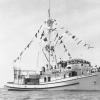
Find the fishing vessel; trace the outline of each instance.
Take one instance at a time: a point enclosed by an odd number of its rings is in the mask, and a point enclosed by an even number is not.
[[[58,25],[56,20],[51,17],[50,7],[49,5],[48,14],[48,18],[39,28],[39,29],[32,39],[29,43],[14,61],[14,63],[17,63],[18,59],[19,61],[23,55],[25,51],[25,50],[29,49],[31,45],[34,41],[34,39],[36,40],[38,39],[39,41],[41,52],[45,58],[45,62],[43,66],[42,64],[40,71],[37,73],[34,69],[32,70],[24,70],[19,68],[15,66],[13,67],[14,71],[14,81],[12,82],[7,82],[7,84],[5,84],[5,87],[9,90],[18,91],[22,91],[41,90],[100,90],[100,68],[94,68],[89,61],[86,60],[81,58],[73,58],[70,53],[65,42],[63,41],[65,40],[67,40],[63,38],[67,35],[74,41],[75,41],[77,45],[81,44],[82,40],[80,40],[73,34],[67,30],[63,31],[65,27],[60,27],[58,30]],[[86,44],[82,45],[88,49],[94,48],[89,45],[85,43]],[[61,57],[58,57],[59,53],[61,53]],[[64,32],[62,34],[61,31],[62,31]],[[66,57],[67,55],[68,59]],[[65,59],[62,58],[65,57]],[[58,48],[60,47],[61,49]],[[64,53],[61,52],[63,51]]]

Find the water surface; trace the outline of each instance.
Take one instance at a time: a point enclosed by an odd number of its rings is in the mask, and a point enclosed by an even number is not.
[[[8,91],[4,89],[0,89],[0,100],[100,100],[100,91],[50,91],[52,90],[48,91]]]

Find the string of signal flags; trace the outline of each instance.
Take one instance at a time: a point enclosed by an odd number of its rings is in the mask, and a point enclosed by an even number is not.
[[[15,63],[19,60],[20,60],[25,51],[29,48],[30,48],[31,45],[34,39],[34,36],[29,43],[25,46],[24,50],[22,50],[19,54],[19,56],[15,59],[12,61]],[[38,30],[36,34],[35,32],[35,36],[37,39],[37,36],[39,33],[43,25],[41,25]]]
[[[77,38],[77,36],[76,36],[67,30],[66,29],[65,33],[74,40],[77,44],[77,45],[82,44],[83,45],[83,47],[86,47],[88,49],[94,48],[94,47],[87,43],[81,44],[84,42],[82,41],[84,40],[79,40],[81,39]],[[19,55],[14,61],[14,63],[21,59],[21,58],[25,51],[29,48],[32,43],[34,39],[34,36],[29,43],[28,42],[27,46],[25,46],[24,50],[21,51]],[[54,42],[58,37],[58,41],[57,39],[56,44],[57,44],[59,40],[61,45],[63,42],[62,38],[64,37],[62,36],[58,36],[58,32],[55,37],[55,38]],[[45,37],[45,34],[44,29],[43,32],[41,34],[40,40],[41,39],[45,40],[43,41],[46,42],[48,41],[47,37]],[[38,33],[39,35],[41,28],[42,30],[43,25],[41,25],[38,30],[36,34],[35,32],[35,38],[38,38]],[[67,50],[69,57],[71,57],[71,55],[68,51],[68,49],[67,49],[65,44],[63,44],[63,46],[65,49],[66,52]],[[55,28],[50,31],[55,31],[58,29],[56,28]],[[59,28],[62,29],[64,29],[64,27]],[[43,38],[43,37],[44,37],[44,38]]]
[[[94,47],[87,43],[82,40],[81,41],[78,37],[77,39],[77,36],[76,36],[67,30],[64,32],[75,41],[77,45],[81,44],[82,46],[88,48],[86,49],[90,49],[94,48]]]

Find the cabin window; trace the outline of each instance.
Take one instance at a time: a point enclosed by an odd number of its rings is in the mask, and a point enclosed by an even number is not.
[[[48,82],[50,82],[51,81],[51,77],[48,77]]]
[[[77,72],[76,71],[72,71],[72,76],[77,76]]]
[[[46,82],[46,77],[44,77],[44,82]]]
[[[77,76],[77,72],[76,71],[72,71],[69,73],[69,77],[72,77]]]
[[[71,69],[71,67],[68,67],[66,68]]]
[[[38,78],[36,79],[26,78],[25,80],[24,78],[24,83],[30,85],[38,85],[39,83],[39,79]]]

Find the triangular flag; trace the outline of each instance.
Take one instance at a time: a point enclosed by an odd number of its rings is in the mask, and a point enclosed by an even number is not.
[[[59,41],[62,37],[64,36],[59,36]]]
[[[58,33],[57,33],[54,40],[55,41],[58,36]]]
[[[55,52],[54,51],[54,46],[51,46],[51,51]]]
[[[43,40],[46,42],[47,40],[46,36]]]
[[[39,34],[39,29],[38,32]]]
[[[63,44],[64,48],[66,48],[65,44],[64,46]]]
[[[23,53],[23,50],[20,54],[21,57]]]
[[[36,39],[37,37],[37,32],[35,35]]]
[[[93,48],[95,48],[90,46],[90,45],[88,45],[88,49]]]
[[[44,35],[44,30],[42,34],[41,33],[41,38],[40,38],[41,40]]]
[[[84,43],[86,44],[82,45],[86,47],[88,44]]]
[[[68,51],[68,56],[71,56],[69,52]]]
[[[74,37],[76,36],[72,36],[72,39],[76,38]]]
[[[28,43],[27,48],[29,48],[30,44],[29,45]]]
[[[60,44],[64,42],[62,41],[61,39]]]
[[[19,60],[19,57],[17,57],[17,60]]]
[[[68,33],[70,31],[66,30],[65,33]]]

